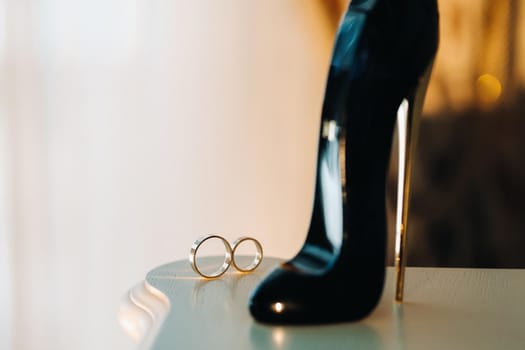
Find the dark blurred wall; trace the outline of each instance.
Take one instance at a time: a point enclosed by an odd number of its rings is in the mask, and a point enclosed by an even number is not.
[[[441,19],[441,43],[428,93],[420,134],[414,171],[408,244],[408,264],[419,266],[494,267],[525,267],[525,136],[525,86],[524,82],[525,2],[506,0],[499,1],[481,0],[461,1],[439,0]],[[388,184],[388,209],[392,238],[396,185],[396,154],[393,154],[390,178]],[[389,249],[392,264],[392,249]]]

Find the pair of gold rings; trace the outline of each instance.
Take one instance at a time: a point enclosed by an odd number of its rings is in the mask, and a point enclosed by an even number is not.
[[[189,257],[189,261],[193,270],[201,276],[208,279],[217,278],[224,274],[231,265],[237,270],[241,272],[250,272],[256,269],[263,259],[263,252],[261,244],[255,238],[244,236],[238,238],[230,245],[226,239],[218,235],[210,235],[201,237],[194,241],[191,247]],[[206,242],[213,239],[217,239],[223,242],[225,249],[224,261],[221,266],[215,271],[209,274],[203,272],[198,266],[196,259],[198,249]],[[255,246],[256,252],[252,262],[246,266],[242,266],[235,260],[235,252],[242,243],[251,241]]]

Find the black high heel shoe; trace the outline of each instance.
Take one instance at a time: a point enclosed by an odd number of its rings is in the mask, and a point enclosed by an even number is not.
[[[377,306],[384,285],[386,237],[385,184],[393,133],[397,113],[400,133],[407,136],[400,143],[400,173],[398,193],[398,208],[396,264],[398,272],[396,298],[401,301],[404,275],[404,240],[407,222],[411,159],[417,133],[417,126],[438,41],[438,12],[435,0],[352,0],[338,31],[327,83],[321,121],[314,206],[310,225],[305,244],[295,257],[272,271],[252,293],[249,308],[254,318],[260,322],[289,324],[302,323],[323,323],[358,320],[369,314]]]

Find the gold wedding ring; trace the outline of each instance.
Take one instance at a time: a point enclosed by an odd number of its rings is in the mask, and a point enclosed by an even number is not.
[[[258,267],[262,260],[263,256],[262,246],[261,246],[260,242],[253,238],[244,236],[237,239],[233,242],[232,251],[232,264],[238,271],[243,272],[250,272],[254,270]],[[237,249],[242,243],[248,241],[252,241],[256,248],[256,253],[254,258],[252,262],[248,266],[244,267],[239,266],[235,259],[235,253]]]
[[[263,258],[262,244],[254,238],[245,236],[240,237],[234,241],[232,247],[226,239],[218,235],[209,235],[201,237],[194,241],[191,247],[189,257],[189,261],[193,270],[202,277],[209,279],[217,278],[224,274],[232,263],[235,269],[241,272],[250,272],[256,269],[260,264]],[[198,267],[196,255],[199,248],[207,241],[212,239],[219,239],[223,244],[226,249],[222,265],[215,271],[209,274],[205,273]],[[235,253],[240,245],[249,241],[253,242],[256,249],[256,252],[253,260],[246,266],[241,266],[235,259]]]
[[[201,237],[194,241],[190,250],[189,260],[192,267],[195,272],[201,276],[205,278],[215,278],[219,277],[224,274],[231,264],[233,255],[231,247],[228,241],[222,237],[217,235],[210,235]],[[202,244],[211,239],[217,239],[221,240],[224,245],[226,249],[223,262],[219,269],[214,272],[210,274],[206,274],[201,271],[198,267],[196,261],[196,255],[197,251]]]

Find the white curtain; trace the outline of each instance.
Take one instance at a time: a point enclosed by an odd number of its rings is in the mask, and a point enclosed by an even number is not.
[[[331,48],[332,28],[322,13],[322,1],[284,0],[223,0],[219,1],[153,0],[1,0],[0,5],[0,349],[124,349],[131,345],[115,320],[120,297],[152,268],[172,260],[185,259],[192,241],[202,234],[219,233],[231,239],[246,233],[260,239],[267,255],[289,257],[302,245],[311,209],[319,116]]]

